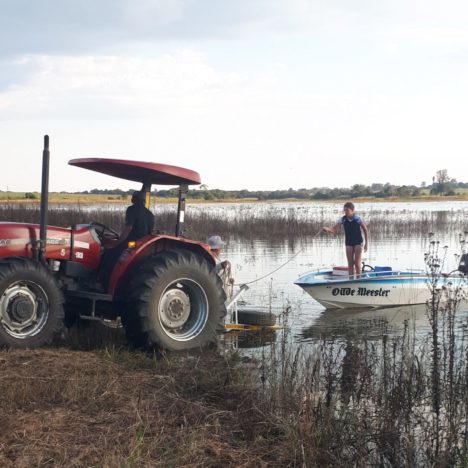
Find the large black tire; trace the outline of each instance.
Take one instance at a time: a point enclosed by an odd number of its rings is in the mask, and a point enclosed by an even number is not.
[[[0,346],[5,346],[19,348],[35,348],[50,344],[62,329],[64,317],[63,300],[61,292],[55,279],[47,268],[35,261],[25,258],[7,258],[0,261]]]
[[[139,347],[148,348],[157,347],[172,351],[183,350],[200,347],[216,342],[217,338],[224,328],[224,318],[226,314],[225,302],[226,298],[222,282],[212,266],[201,256],[189,251],[176,250],[168,252],[163,252],[148,258],[135,274],[130,284],[128,295],[128,308],[122,319],[129,340]]]
[[[238,310],[237,316],[239,324],[249,325],[266,326],[274,326],[276,323],[276,317],[274,314],[267,312],[252,310],[247,310]]]

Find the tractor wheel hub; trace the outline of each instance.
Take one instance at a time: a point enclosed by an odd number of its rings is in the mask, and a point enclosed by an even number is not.
[[[10,314],[13,320],[20,322],[30,319],[33,315],[35,311],[35,307],[33,302],[27,297],[21,294],[17,296],[12,300],[10,309]]]
[[[180,289],[172,289],[166,292],[165,292],[161,299],[159,309],[159,316],[164,327],[171,329],[176,329],[182,327],[187,321],[190,315],[190,300],[186,293]]]
[[[37,319],[37,309],[38,303],[36,295],[27,287],[23,286],[20,284],[15,284],[15,285],[5,290],[0,300],[0,318],[5,325],[11,330],[15,332],[20,332],[34,323]]]

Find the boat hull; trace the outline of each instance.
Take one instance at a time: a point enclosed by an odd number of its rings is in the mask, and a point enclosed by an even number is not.
[[[342,279],[334,277],[328,272],[323,273],[312,273],[299,278],[295,283],[302,288],[324,307],[329,308],[389,307],[418,304],[423,304],[431,299],[431,278],[426,275],[413,273],[392,274],[388,276],[371,275],[357,279]],[[437,287],[454,283],[446,280],[441,280]],[[461,284],[460,279],[456,279],[455,284]]]

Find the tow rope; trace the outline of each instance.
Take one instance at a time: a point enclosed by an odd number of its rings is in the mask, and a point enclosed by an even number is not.
[[[253,284],[266,278],[272,275],[281,269],[289,263],[301,253],[306,249],[303,246],[300,250],[295,253],[286,261],[278,267],[273,270],[267,274],[262,276],[261,277],[251,281],[247,282],[239,283],[235,284],[235,286],[240,286]],[[312,241],[315,240],[322,231],[320,230],[313,236]]]

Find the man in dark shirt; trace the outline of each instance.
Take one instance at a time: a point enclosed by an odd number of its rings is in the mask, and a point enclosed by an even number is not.
[[[99,276],[104,286],[106,287],[114,266],[120,256],[127,246],[127,242],[138,240],[152,233],[154,225],[154,216],[152,212],[144,206],[144,195],[142,191],[137,191],[132,194],[132,205],[127,208],[125,216],[125,226],[120,235],[117,243],[103,253]]]
[[[144,206],[144,193],[137,191],[132,194],[132,205],[127,208],[125,218],[125,226],[119,238],[118,245],[123,242],[131,241],[135,241],[147,235],[151,234],[154,226],[154,216],[151,211]]]

